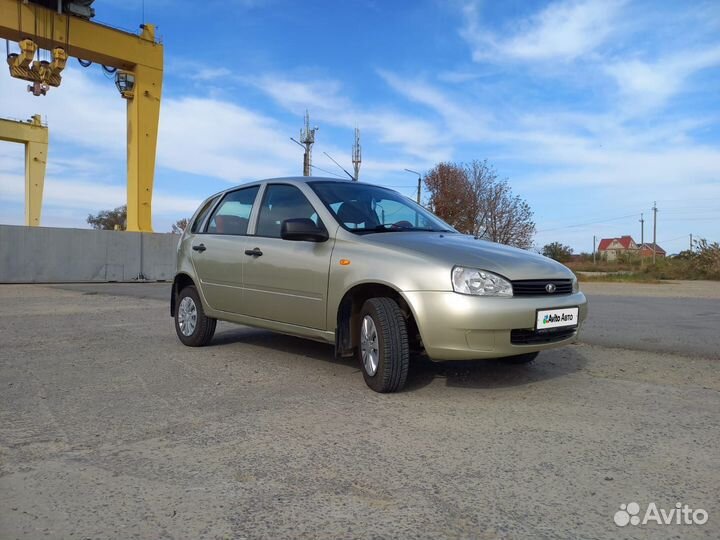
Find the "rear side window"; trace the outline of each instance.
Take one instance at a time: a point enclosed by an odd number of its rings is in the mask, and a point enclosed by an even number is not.
[[[214,197],[207,201],[207,202],[198,213],[190,228],[190,233],[196,233],[198,229],[205,219],[207,215],[218,199],[218,197]]]
[[[254,202],[260,186],[255,186],[234,191],[227,194],[211,217],[207,227],[206,232],[211,234],[232,235],[243,235],[247,234],[248,224]]]
[[[306,218],[310,219],[317,225],[321,225],[316,211],[299,189],[293,186],[277,184],[268,186],[259,213],[256,235],[266,237],[281,238],[281,222],[287,219]]]

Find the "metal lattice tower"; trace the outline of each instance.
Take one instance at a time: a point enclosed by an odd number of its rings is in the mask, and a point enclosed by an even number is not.
[[[354,133],[354,143],[352,151],[352,161],[354,169],[354,180],[359,182],[359,177],[360,165],[362,160],[360,140],[360,132],[359,128],[355,128]]]
[[[305,148],[303,164],[303,176],[312,176],[311,170],[312,166],[312,147],[315,141],[315,133],[319,128],[316,126],[310,129],[310,119],[308,111],[306,109],[305,118],[305,126],[300,133],[300,142]]]

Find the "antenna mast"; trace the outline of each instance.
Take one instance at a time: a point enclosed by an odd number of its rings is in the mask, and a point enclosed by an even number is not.
[[[312,160],[312,147],[315,141],[315,132],[318,130],[317,126],[310,128],[310,119],[308,111],[306,109],[305,118],[305,126],[300,133],[300,142],[305,148],[303,163],[303,176],[311,176]]]
[[[352,151],[352,160],[354,171],[354,181],[359,181],[359,176],[360,166],[362,159],[361,153],[360,136],[360,132],[359,128],[355,128],[354,133],[354,143]]]

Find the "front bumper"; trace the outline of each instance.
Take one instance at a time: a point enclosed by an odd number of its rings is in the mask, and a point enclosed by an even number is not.
[[[519,344],[517,339],[518,331],[534,329],[537,310],[579,306],[579,330],[587,315],[587,301],[582,291],[571,295],[500,298],[469,296],[447,291],[411,291],[402,293],[413,312],[427,355],[434,360],[463,360],[504,357],[555,348],[570,343],[576,339],[578,332],[561,334],[558,339]],[[516,331],[511,338],[512,330]]]

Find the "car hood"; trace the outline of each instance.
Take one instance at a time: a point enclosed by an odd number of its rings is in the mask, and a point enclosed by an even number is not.
[[[387,247],[392,250],[401,250],[420,254],[425,258],[451,266],[465,266],[483,269],[499,274],[511,280],[532,279],[569,279],[574,276],[567,267],[549,258],[524,250],[483,240],[478,240],[471,236],[457,233],[407,232],[389,232],[366,235],[362,238],[369,243]]]

